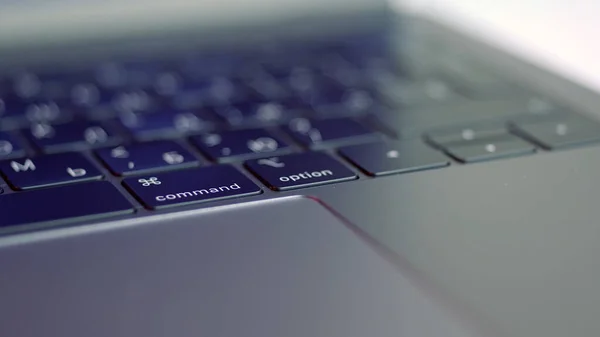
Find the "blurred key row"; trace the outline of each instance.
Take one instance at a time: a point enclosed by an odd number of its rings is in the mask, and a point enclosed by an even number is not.
[[[326,144],[333,144],[340,141],[347,141],[381,137],[380,133],[358,120],[350,118],[336,118],[319,120],[300,117],[292,119],[282,127],[228,129],[216,128],[208,118],[202,119],[196,115],[183,114],[172,116],[155,114],[122,123],[115,121],[79,121],[61,124],[53,124],[35,123],[25,130],[0,132],[0,159],[16,157],[25,154],[52,153],[76,151],[142,142],[186,138],[210,158],[216,161],[227,158],[285,149],[295,144],[305,147],[316,147]]]
[[[509,128],[499,128],[492,126],[438,130],[427,134],[427,143],[419,139],[395,141],[386,140],[379,134],[354,121],[346,119],[321,121],[312,125],[290,125],[290,135],[295,135],[297,141],[309,148],[313,148],[313,152],[300,152],[283,137],[266,129],[251,129],[233,130],[190,137],[190,144],[168,140],[163,140],[110,146],[97,149],[93,153],[114,176],[140,175],[150,172],[168,171],[206,165],[206,159],[217,163],[238,162],[245,161],[248,168],[274,189],[286,189],[287,184],[295,187],[296,178],[279,182],[292,182],[281,186],[269,176],[269,170],[288,171],[283,167],[308,167],[312,170],[321,161],[331,162],[332,158],[324,161],[324,154],[315,151],[323,144],[331,144],[342,157],[368,175],[375,176],[437,168],[449,165],[448,156],[460,162],[467,163],[531,154],[538,149],[556,149],[594,142],[600,142],[600,125],[581,116],[569,115],[564,118],[550,121],[536,122],[527,121],[510,124]],[[70,152],[28,157],[15,155],[24,150],[12,144],[8,135],[0,135],[0,150],[13,154],[16,158],[0,161],[0,172],[16,191],[67,183],[102,179],[102,172],[83,153]],[[311,172],[307,170],[298,174],[301,180]],[[199,151],[203,156],[196,155],[194,151]]]

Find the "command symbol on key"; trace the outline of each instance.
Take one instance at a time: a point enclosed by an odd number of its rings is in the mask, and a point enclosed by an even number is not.
[[[144,187],[148,187],[152,185],[161,185],[162,183],[163,182],[159,181],[157,177],[151,177],[147,179],[138,179],[138,182]]]

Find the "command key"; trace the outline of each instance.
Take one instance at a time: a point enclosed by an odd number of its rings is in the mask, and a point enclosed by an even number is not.
[[[262,181],[272,189],[277,190],[287,190],[356,179],[357,175],[336,160],[324,153],[317,152],[301,153],[248,161],[244,164]]]
[[[259,194],[262,190],[248,178],[231,166],[227,165],[220,165],[202,168],[154,174],[124,179],[123,183],[147,208],[154,209],[170,206],[211,201]]]

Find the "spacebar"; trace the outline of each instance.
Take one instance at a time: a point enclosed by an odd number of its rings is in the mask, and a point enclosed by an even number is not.
[[[70,185],[26,192],[19,192],[0,196],[0,232],[11,232],[16,229],[24,229],[30,225],[37,225],[42,228],[71,221],[82,220],[87,220],[133,212],[133,207],[117,189],[108,182],[92,182],[88,183]]]

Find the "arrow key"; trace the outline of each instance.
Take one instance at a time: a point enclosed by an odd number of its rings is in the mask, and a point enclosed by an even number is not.
[[[97,156],[100,158],[113,174],[120,176],[152,171],[178,169],[198,166],[199,162],[191,153],[178,144],[172,141],[152,141],[154,142],[141,143],[125,146],[101,149],[96,151]]]

